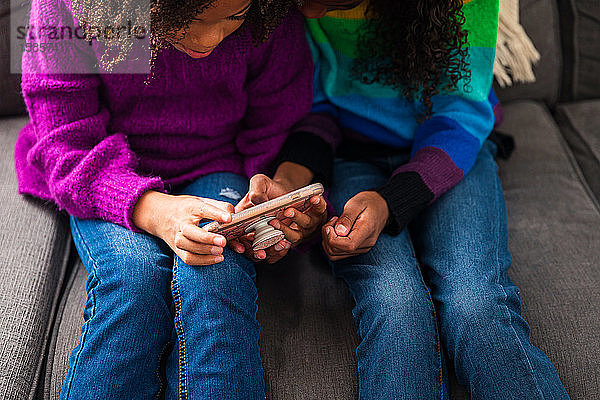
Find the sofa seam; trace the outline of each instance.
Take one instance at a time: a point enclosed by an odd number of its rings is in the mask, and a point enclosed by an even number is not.
[[[552,108],[556,107],[560,100],[563,78],[565,64],[561,38],[562,33],[561,30],[559,6],[556,2],[552,2],[552,8],[551,6],[554,21],[557,29],[553,30],[554,32],[553,38],[557,46],[558,50],[558,81],[556,87],[554,91],[554,99],[553,103]]]
[[[600,154],[595,154],[597,153],[594,148],[586,137],[580,133],[580,129],[577,128],[571,121],[575,118],[570,118],[571,113],[568,109],[570,104],[580,104],[587,103],[584,101],[579,101],[568,104],[562,103],[557,108],[557,113],[560,114],[560,113],[564,114],[565,118],[557,122],[565,122],[574,133],[578,136],[589,151],[589,152],[600,164]],[[564,135],[561,130],[561,134],[564,138]],[[563,111],[559,111],[559,107]]]
[[[51,338],[55,322],[55,317],[60,304],[60,291],[65,282],[69,262],[71,259],[72,247],[70,231],[67,234],[68,239],[65,245],[63,254],[67,255],[61,261],[60,274],[56,287],[58,289],[54,291],[54,297],[52,300],[52,305],[50,311],[46,320],[47,324],[46,330],[44,334],[43,344],[40,349],[38,355],[38,360],[34,376],[37,377],[37,381],[32,383],[28,397],[30,400],[34,400],[37,392],[40,388],[42,376],[41,375],[45,360],[47,361],[48,350],[51,343]]]
[[[60,301],[52,329],[52,336],[51,341],[48,347],[46,363],[46,367],[50,366],[50,371],[45,373],[44,391],[44,395],[51,393],[51,383],[54,378],[54,361],[56,358],[56,347],[58,343],[58,340],[53,340],[58,338],[59,333],[56,328],[60,329],[64,316],[67,302],[74,287],[76,280],[80,273],[80,260],[76,252],[72,255],[73,261],[71,273],[66,275],[70,278],[66,280],[64,287],[60,296]],[[52,355],[52,360],[49,359],[51,347],[54,347]],[[71,249],[75,250],[72,241],[72,237],[70,237]],[[53,365],[49,365],[51,361]]]
[[[548,111],[550,110],[545,110],[547,115],[556,127],[557,133],[555,134],[569,162],[576,177],[581,184],[583,189],[592,205],[595,209],[598,216],[600,216],[600,203],[591,189],[588,184],[584,174],[577,162],[576,158],[572,151],[571,147],[569,146],[557,120]]]

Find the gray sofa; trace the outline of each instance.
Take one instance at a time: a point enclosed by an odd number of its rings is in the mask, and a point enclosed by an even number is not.
[[[505,120],[499,131],[515,136],[516,149],[509,161],[500,161],[500,172],[507,201],[513,266],[510,274],[522,290],[524,313],[532,328],[532,341],[550,356],[572,399],[600,399],[600,57],[600,4],[595,0],[521,0],[522,22],[543,57],[536,69],[537,83],[497,91],[504,104]],[[77,344],[85,299],[86,273],[71,243],[68,219],[51,204],[18,195],[12,153],[19,130],[27,121],[18,91],[18,76],[8,74],[8,6],[4,0],[0,6],[0,116],[0,267],[0,399],[56,399],[68,364],[69,353]],[[320,252],[314,250],[258,271],[259,317],[262,327],[261,347],[269,399],[357,399],[357,382],[354,351],[358,341],[351,315],[352,301],[343,283],[333,278]],[[452,382],[453,398],[465,399],[465,389]]]

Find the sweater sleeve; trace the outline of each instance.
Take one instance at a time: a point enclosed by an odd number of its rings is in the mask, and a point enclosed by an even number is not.
[[[248,105],[242,131],[236,136],[236,145],[239,152],[244,158],[244,171],[250,177],[257,173],[266,173],[279,153],[293,126],[297,122],[309,112],[312,100],[312,80],[313,66],[304,30],[303,20],[298,11],[292,10],[279,27],[274,30],[268,41],[255,49],[248,66]]]
[[[109,221],[139,232],[132,221],[132,213],[136,202],[144,192],[152,189],[163,191],[165,186],[160,178],[140,175],[136,172],[137,157],[129,147],[126,134],[108,131],[110,113],[100,101],[99,90],[101,80],[99,75],[89,74],[57,73],[61,66],[57,53],[41,52],[23,52],[22,90],[30,117],[30,124],[34,133],[34,142],[27,154],[26,162],[39,173],[46,183],[52,199],[59,208],[76,217]],[[64,8],[57,6],[63,3],[46,0],[36,0],[32,3],[31,24],[43,24],[49,21],[72,18],[66,23],[73,24],[72,15],[66,15]],[[70,43],[68,49],[70,67],[85,69],[94,54],[88,47]]]
[[[110,117],[108,111],[99,103],[98,96],[99,76],[24,74],[22,83],[24,95],[35,134],[36,142],[27,155],[27,161],[44,177],[54,201],[60,208],[77,217],[100,219],[124,226],[131,230],[141,232],[132,222],[133,208],[141,195],[151,189],[164,191],[163,181],[157,177],[142,176],[136,173],[137,158],[128,146],[126,134],[120,133],[108,133],[107,128]]]
[[[471,74],[470,81],[460,80],[456,91],[434,96],[432,116],[417,128],[412,148],[410,161],[397,169],[393,174],[388,183],[376,189],[387,202],[391,212],[390,230],[396,233],[403,229],[415,215],[461,181],[474,165],[476,157],[494,124],[493,93],[491,86],[498,22],[498,0],[473,0],[464,4],[463,9],[466,21],[463,27],[468,33],[468,58]]]

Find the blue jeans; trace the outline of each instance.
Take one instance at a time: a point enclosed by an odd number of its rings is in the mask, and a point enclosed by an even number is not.
[[[243,256],[225,248],[223,262],[215,265],[196,267],[184,264],[161,239],[147,234],[136,233],[118,225],[98,220],[87,220],[71,217],[71,227],[76,247],[89,274],[86,287],[87,295],[80,341],[71,354],[70,364],[59,399],[147,399],[161,397],[164,393],[168,399],[265,399],[265,391],[258,342],[260,329],[256,318],[257,302],[254,264]],[[221,189],[230,188],[243,195],[248,191],[248,179],[229,173],[215,173],[199,179],[177,192],[231,202],[235,200],[220,195]]]
[[[445,360],[446,355],[453,364],[459,383],[467,386],[473,399],[498,400],[517,399],[569,399],[551,362],[543,352],[531,344],[529,327],[521,315],[520,292],[506,273],[512,261],[509,252],[505,204],[495,160],[496,146],[488,140],[484,145],[473,168],[461,182],[427,208],[398,236],[381,235],[376,244],[368,253],[332,263],[334,274],[345,280],[355,301],[353,313],[361,341],[357,349],[360,399],[448,399]],[[409,159],[408,153],[368,161],[336,160],[330,200],[337,212],[356,193],[384,184],[394,169]]]

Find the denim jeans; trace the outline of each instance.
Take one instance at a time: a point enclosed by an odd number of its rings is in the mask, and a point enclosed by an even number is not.
[[[518,399],[569,399],[551,362],[543,352],[531,344],[529,327],[521,315],[520,292],[506,273],[512,261],[509,252],[505,204],[495,160],[496,148],[494,143],[486,141],[473,168],[461,182],[423,211],[400,235],[393,237],[384,233],[368,253],[332,263],[334,274],[345,280],[355,301],[353,313],[361,341],[357,349],[360,399],[445,399],[449,398],[445,368],[446,355],[454,367],[459,383],[466,385],[473,399],[497,400]],[[337,213],[355,193],[383,185],[396,167],[408,160],[409,154],[402,153],[367,161],[335,160],[334,181],[329,198]]]
[[[87,220],[71,217],[71,227],[76,247],[89,274],[86,286],[87,296],[80,342],[71,355],[69,369],[63,384],[60,399],[150,399],[164,396],[169,399],[265,399],[265,392],[258,342],[260,329],[256,318],[257,304],[254,264],[244,257],[226,248],[223,262],[210,266],[189,266],[182,262],[161,239],[147,234],[136,233],[118,225],[98,220]],[[231,195],[221,196],[222,191],[244,195],[248,189],[248,179],[229,173],[215,173],[199,179],[177,192],[236,203]]]

